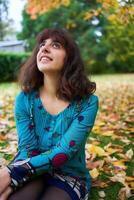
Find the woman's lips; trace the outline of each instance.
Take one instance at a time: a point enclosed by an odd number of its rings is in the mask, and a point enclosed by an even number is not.
[[[51,60],[47,58],[44,58],[44,56],[41,60],[41,62],[50,62]]]
[[[48,56],[41,56],[40,61],[52,61],[52,58]]]

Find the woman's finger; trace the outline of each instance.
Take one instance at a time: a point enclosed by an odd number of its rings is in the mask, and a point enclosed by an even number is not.
[[[9,170],[5,167],[3,168],[1,168],[0,171],[0,194],[3,193],[6,188],[7,188],[11,181],[10,178],[8,171]]]
[[[7,200],[8,196],[10,195],[12,191],[11,187],[8,187],[0,196],[0,200]]]

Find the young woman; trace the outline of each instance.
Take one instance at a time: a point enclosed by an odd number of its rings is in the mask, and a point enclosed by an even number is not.
[[[0,200],[48,200],[88,200],[91,182],[89,171],[86,167],[85,152],[85,144],[90,132],[93,127],[98,109],[98,98],[94,93],[96,89],[96,84],[87,78],[83,62],[81,58],[78,46],[70,34],[65,29],[49,28],[42,31],[37,38],[37,42],[32,54],[25,64],[20,69],[18,75],[18,79],[21,89],[16,98],[14,109],[14,113],[18,138],[18,153],[12,162],[6,167],[0,169]]]

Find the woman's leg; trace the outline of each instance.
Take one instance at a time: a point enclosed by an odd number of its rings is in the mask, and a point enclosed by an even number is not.
[[[59,199],[64,200],[71,200],[71,198],[67,192],[62,189],[59,188],[54,186],[48,186],[47,190],[45,191],[41,199],[39,200],[61,200]]]
[[[23,187],[19,190],[9,196],[8,200],[35,200],[40,199],[40,196],[45,189],[45,185],[44,181],[42,177],[38,177],[37,179],[33,180],[32,181],[28,183]]]

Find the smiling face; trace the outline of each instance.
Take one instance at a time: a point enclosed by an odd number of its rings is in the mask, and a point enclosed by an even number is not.
[[[51,72],[57,72],[61,71],[62,67],[63,67],[66,54],[65,48],[61,45],[61,43],[57,41],[50,38],[49,38],[45,40],[40,44],[39,50],[37,54],[37,66],[40,72],[41,71],[42,73]]]

